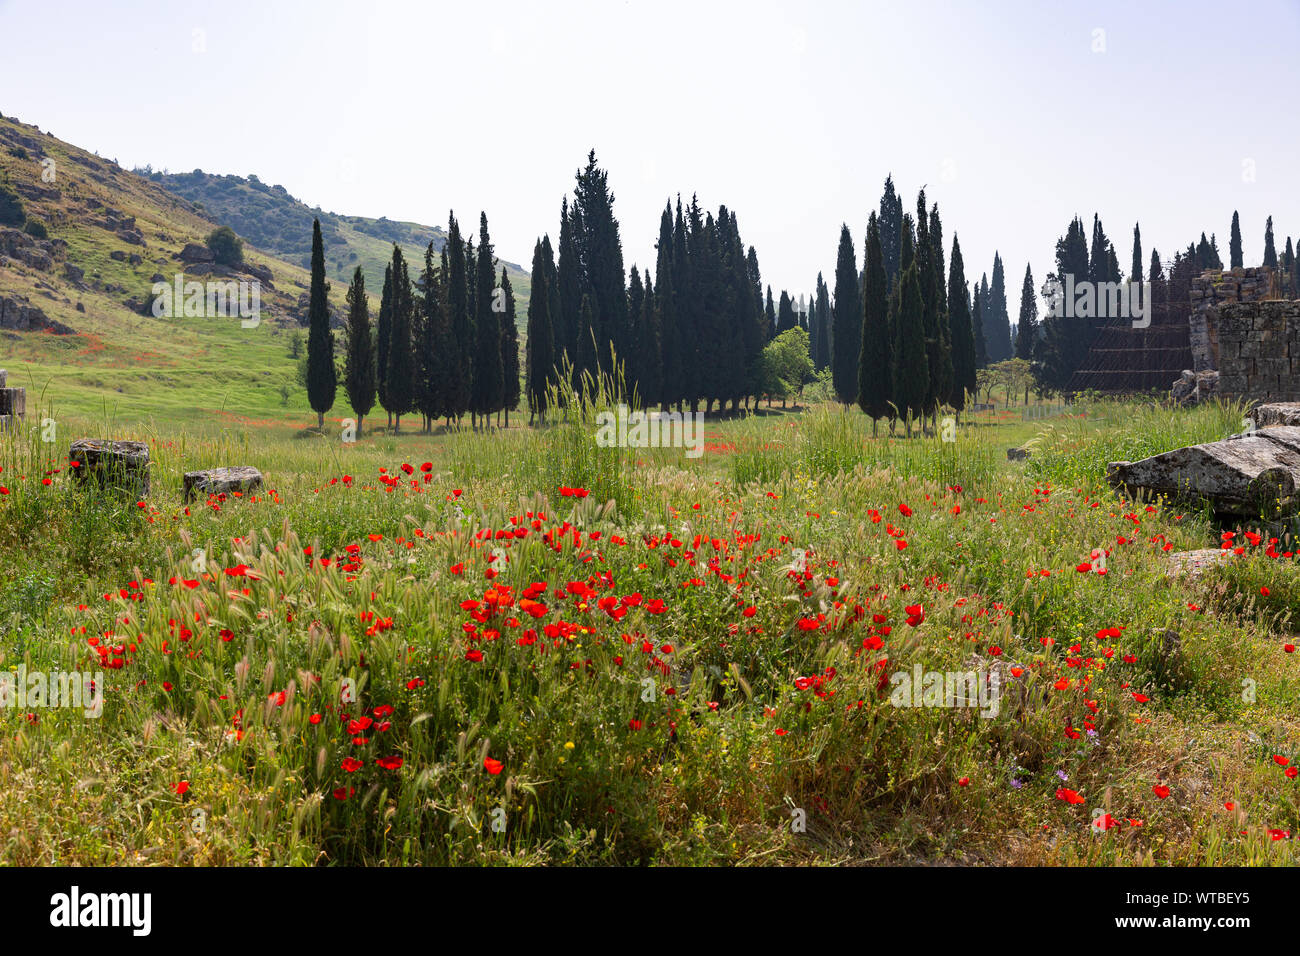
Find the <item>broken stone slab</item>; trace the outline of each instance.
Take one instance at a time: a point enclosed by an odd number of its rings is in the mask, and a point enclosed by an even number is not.
[[[141,500],[149,494],[149,450],[146,444],[138,441],[82,438],[72,442],[69,454],[70,469],[77,484],[92,484],[100,488],[128,491]]]
[[[4,369],[0,369],[0,388],[6,387],[7,381],[7,371]]]
[[[1134,462],[1120,461],[1107,464],[1107,479],[1111,486],[1136,499],[1163,496],[1195,506],[1207,502],[1217,515],[1269,519],[1295,513],[1300,504],[1295,491],[1300,484],[1300,427],[1276,426],[1214,442],[1181,448]]]
[[[1251,416],[1256,428],[1267,428],[1273,426],[1300,426],[1300,402],[1282,402],[1259,405],[1253,412]]]
[[[1008,461],[1020,461],[1027,460],[1030,456],[1030,451],[1022,448],[1008,448],[1006,452]]]
[[[187,504],[197,495],[229,494],[235,492],[245,493],[262,487],[263,477],[259,470],[250,466],[224,466],[216,468],[185,473],[183,477],[183,489],[184,499]]]

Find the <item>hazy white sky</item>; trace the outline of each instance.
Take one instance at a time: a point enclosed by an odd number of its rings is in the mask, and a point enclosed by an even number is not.
[[[1240,209],[1248,264],[1261,258],[1265,216],[1274,215],[1279,248],[1300,231],[1300,2],[1288,0],[1225,4],[1199,2],[817,2],[618,0],[611,2],[291,2],[230,0],[221,3],[0,0],[0,110],[125,165],[257,175],[308,202],[338,212],[444,224],[451,207],[468,224],[485,208],[499,256],[528,265],[535,236],[557,232],[560,202],[591,146],[611,174],[627,265],[653,263],[659,213],[670,194],[696,192],[709,210],[723,202],[738,213],[743,240],[756,246],[765,284],[810,293],[818,270],[831,279],[840,224],[847,221],[861,256],[866,218],[891,171],[909,210],[922,183],[941,209],[947,246],[958,233],[972,281],[1002,252],[1013,322],[1026,260],[1039,286],[1071,216],[1099,212],[1127,273],[1134,221],[1141,221],[1145,260],[1154,244],[1166,258],[1204,231],[1217,233],[1225,261],[1231,213]]]

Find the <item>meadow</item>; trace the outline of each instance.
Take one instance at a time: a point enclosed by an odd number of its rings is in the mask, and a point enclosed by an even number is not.
[[[0,665],[11,672],[102,671],[103,716],[68,708],[0,707],[0,859],[9,864],[752,865],[973,864],[1296,865],[1300,747],[1295,711],[1300,682],[1291,617],[1300,592],[1290,538],[1215,526],[1206,514],[1163,502],[1124,502],[1104,485],[1105,464],[1239,432],[1243,409],[1091,401],[1030,418],[1021,407],[962,415],[949,438],[892,436],[855,411],[828,404],[707,422],[705,454],[598,446],[590,408],[543,428],[425,435],[372,432],[345,444],[335,417],[320,436],[267,400],[265,416],[51,411],[30,391],[27,427],[0,436]],[[67,443],[82,434],[144,440],[151,446],[153,494],[143,503],[77,487],[67,474]],[[968,707],[894,706],[891,676],[921,670],[996,674],[1002,693],[995,717]],[[222,464],[254,464],[268,479],[259,492],[182,502],[181,473]],[[1169,553],[1221,547],[1227,560],[1195,576],[1171,574]],[[1009,446],[1030,448],[1028,462],[1008,462]],[[56,440],[42,441],[42,418],[56,422]]]

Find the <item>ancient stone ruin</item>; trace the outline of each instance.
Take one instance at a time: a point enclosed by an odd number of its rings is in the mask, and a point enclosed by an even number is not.
[[[1225,398],[1267,402],[1300,400],[1300,301],[1282,300],[1275,271],[1267,266],[1207,272],[1192,281],[1191,337],[1193,368],[1174,384],[1173,395],[1177,401],[1194,402],[1216,392]],[[1189,372],[1196,379],[1194,384],[1188,381]],[[1217,371],[1217,387],[1212,375]]]
[[[1160,496],[1195,507],[1207,503],[1221,520],[1256,519],[1274,520],[1300,511],[1300,497],[1295,493],[1300,485],[1300,426],[1274,425],[1218,441],[1177,449],[1134,462],[1120,461],[1108,464],[1107,482],[1131,497],[1142,500]]]
[[[183,490],[184,501],[188,503],[198,494],[206,495],[225,494],[236,492],[245,494],[262,486],[263,477],[259,470],[250,466],[225,466],[212,469],[184,473]]]
[[[69,453],[69,468],[78,485],[92,485],[98,488],[128,492],[138,500],[147,497],[150,485],[149,476],[150,455],[148,447],[144,442],[92,439],[83,438],[72,442]]]

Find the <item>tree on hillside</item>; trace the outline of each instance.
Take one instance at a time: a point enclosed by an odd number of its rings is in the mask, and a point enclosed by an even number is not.
[[[1231,226],[1229,252],[1230,250],[1230,269],[1242,268],[1244,264],[1241,233],[1238,212],[1234,210]]]
[[[862,297],[863,307],[862,335],[859,353],[858,390],[858,404],[872,419],[874,436],[880,418],[894,415],[890,403],[893,393],[893,344],[890,338],[888,314],[888,279],[885,269],[878,216],[873,211],[868,221]]]
[[[359,265],[355,270],[346,298],[348,309],[347,332],[348,338],[345,373],[345,387],[350,405],[357,416],[357,434],[359,438],[363,433],[364,418],[374,406],[376,395],[376,363],[363,274]]]
[[[315,219],[313,227],[309,308],[309,331],[307,355],[307,389],[310,406],[318,413],[318,428],[324,428],[324,413],[330,410],[334,403],[337,384],[337,375],[334,360],[334,337],[329,325],[328,292],[329,287],[325,277],[325,263],[319,219]]]
[[[831,339],[832,363],[832,381],[836,395],[840,402],[847,405],[855,401],[858,393],[858,361],[862,338],[863,305],[860,296],[860,281],[853,242],[847,225],[843,223],[840,234],[835,277]]]
[[[525,391],[528,399],[531,424],[535,415],[544,422],[549,399],[548,388],[556,383],[555,370],[556,366],[551,311],[552,296],[550,286],[552,270],[546,262],[547,248],[540,240],[535,245],[531,271],[532,283],[528,312],[525,371],[526,381]]]
[[[213,254],[215,260],[218,264],[234,268],[243,265],[243,240],[228,226],[220,226],[207,235],[205,243],[207,247]]]

